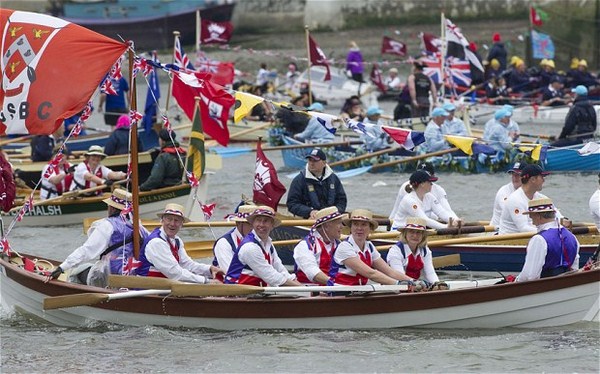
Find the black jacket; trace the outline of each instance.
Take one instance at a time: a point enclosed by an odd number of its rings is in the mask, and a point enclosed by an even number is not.
[[[339,212],[344,212],[347,205],[347,198],[342,184],[337,176],[333,172],[329,166],[325,166],[326,169],[322,179],[319,180],[306,169],[302,171],[295,177],[290,186],[288,193],[286,204],[289,212],[297,216],[309,218],[311,210],[319,210],[331,206],[336,206]]]
[[[582,135],[582,138],[592,137],[597,127],[597,122],[596,113],[592,104],[588,101],[587,97],[577,97],[575,100],[573,105],[566,117],[565,124],[558,139],[563,139],[572,136],[576,138],[578,137],[573,135]]]
[[[120,128],[114,130],[109,137],[105,146],[104,152],[108,155],[112,155],[125,154],[129,153],[129,128]],[[138,152],[141,152],[143,149],[143,145],[140,139],[138,137]]]

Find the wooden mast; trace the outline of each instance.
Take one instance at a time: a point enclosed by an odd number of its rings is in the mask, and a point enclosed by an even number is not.
[[[133,199],[132,204],[133,222],[133,251],[135,260],[139,258],[140,248],[140,237],[138,233],[140,232],[139,211],[139,186],[138,163],[138,150],[137,127],[137,121],[131,121],[131,127],[130,131],[131,137],[130,143],[131,165],[131,187]],[[132,111],[137,111],[137,92],[135,78],[133,75],[134,53],[131,47],[128,52],[129,54],[129,78],[131,90],[130,102]]]

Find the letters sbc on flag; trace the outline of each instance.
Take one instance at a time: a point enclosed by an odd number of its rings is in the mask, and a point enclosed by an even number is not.
[[[253,201],[257,204],[264,204],[276,210],[280,200],[286,191],[285,187],[278,179],[276,171],[272,163],[267,158],[262,150],[261,142],[260,139],[257,143],[256,154],[256,165],[253,189]]]
[[[64,20],[42,14],[4,9],[0,9],[1,40],[2,86],[0,90],[0,134],[51,134],[61,126],[64,119],[73,116],[83,109],[111,67],[129,46]]]
[[[200,44],[225,44],[229,42],[233,33],[233,24],[230,22],[216,22],[209,20],[201,19],[201,27]]]

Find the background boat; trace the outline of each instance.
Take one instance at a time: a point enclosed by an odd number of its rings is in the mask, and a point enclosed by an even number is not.
[[[583,155],[578,152],[583,146],[583,144],[558,148],[553,148],[548,150],[545,162],[544,162],[546,170],[554,172],[600,172],[600,154],[599,152]],[[596,141],[596,144],[600,146],[600,142]]]

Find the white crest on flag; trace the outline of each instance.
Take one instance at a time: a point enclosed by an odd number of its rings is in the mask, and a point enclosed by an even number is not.
[[[271,183],[271,178],[270,171],[267,164],[258,159],[256,161],[256,165],[254,183],[253,190],[264,194],[263,190],[265,185]]]
[[[392,48],[394,52],[396,52],[401,53],[402,51],[403,45],[404,47],[403,43],[390,39],[389,42],[389,44]]]
[[[225,127],[225,123],[224,125],[221,119],[221,118],[223,111],[223,105],[211,100],[207,97],[201,94],[202,101],[205,103],[208,108],[209,112],[209,117],[215,121],[219,126],[222,129],[226,128]]]
[[[210,35],[206,40],[207,42],[212,41],[222,41],[226,42],[228,40],[220,37],[226,31],[225,27],[216,23],[211,22],[207,28],[210,34]]]

